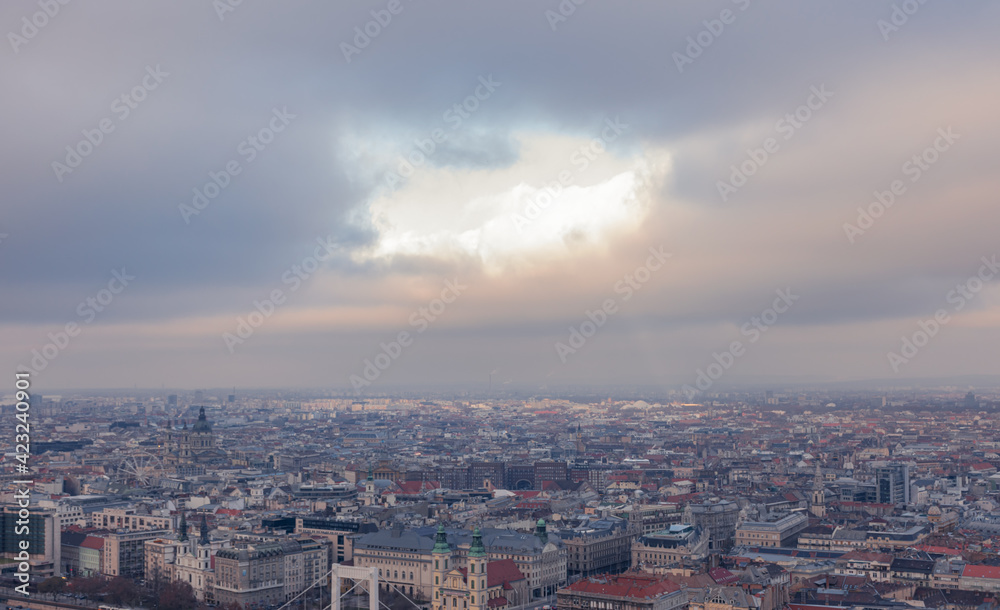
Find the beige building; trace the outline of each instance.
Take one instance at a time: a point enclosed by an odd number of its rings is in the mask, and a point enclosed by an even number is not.
[[[432,551],[437,530],[425,527],[410,529],[398,527],[359,536],[353,541],[355,566],[378,568],[381,586],[387,590],[396,590],[410,597],[430,600],[433,584]],[[567,580],[567,553],[562,541],[555,537],[548,536],[544,521],[540,521],[534,534],[522,533],[509,530],[486,528],[482,532],[488,560],[493,561],[511,559],[526,579],[530,597],[534,599],[552,594]],[[472,541],[471,531],[448,529],[447,535],[452,551],[450,563],[459,568],[467,568],[467,558]]]
[[[242,543],[241,547],[218,550],[215,557],[214,590],[213,601],[221,605],[236,603],[246,606],[257,605],[278,605],[290,600],[317,581],[324,578],[329,570],[327,547],[324,543],[307,538],[276,541]]]
[[[787,547],[795,544],[798,536],[808,525],[808,518],[802,512],[796,512],[773,521],[762,522],[752,521],[745,521],[736,527],[736,545],[742,546],[781,547]]]
[[[157,516],[146,514],[138,514],[134,508],[106,508],[102,511],[91,513],[90,518],[91,526],[95,528],[119,530],[123,529],[131,531],[142,530],[174,529],[176,525],[173,516]]]
[[[631,547],[638,528],[631,522],[614,517],[607,517],[602,519],[584,519],[575,523],[570,527],[561,529],[559,534],[567,550],[567,572],[570,577],[577,575],[587,576],[606,572],[618,573],[628,569],[631,561]]]
[[[178,554],[172,567],[172,576],[171,581],[185,582],[191,586],[196,598],[200,601],[213,601],[214,572],[211,568],[212,549],[210,545],[197,544],[193,540],[180,546]]]
[[[646,504],[629,506],[627,510],[615,512],[615,516],[628,520],[633,526],[638,534],[648,534],[668,529],[671,525],[680,524],[683,520],[683,512],[674,504]]]
[[[143,578],[145,569],[145,541],[167,537],[171,532],[167,530],[143,530],[130,532],[122,530],[104,536],[104,543],[102,551],[102,561],[104,573],[110,576],[124,576],[130,578]]]
[[[284,553],[280,543],[269,542],[260,544],[252,544],[244,547],[220,550],[216,555],[215,572],[215,601],[222,605],[237,603],[243,606],[279,604],[284,601],[285,593],[284,588],[285,568]]]
[[[434,558],[434,584],[431,606],[433,610],[496,610],[519,604],[526,599],[526,589],[524,577],[509,559],[498,562],[489,561],[479,528],[474,528],[472,541],[466,557],[466,567],[462,568],[451,562],[452,552],[443,526],[439,526],[435,539],[435,545],[432,551]],[[511,572],[512,579],[497,578],[504,566]]]
[[[685,508],[684,517],[684,522],[699,526],[707,531],[709,535],[709,550],[714,551],[725,551],[731,548],[735,539],[735,532],[740,509],[736,503],[726,500],[715,502],[707,502],[700,504],[690,504]]]
[[[709,555],[709,535],[705,529],[688,524],[672,525],[669,529],[639,537],[632,544],[631,551],[632,567],[675,566],[684,563],[699,562]]]
[[[177,556],[181,544],[177,539],[157,538],[144,541],[144,569],[145,579],[152,582],[158,580],[167,581],[171,580],[172,568]]]

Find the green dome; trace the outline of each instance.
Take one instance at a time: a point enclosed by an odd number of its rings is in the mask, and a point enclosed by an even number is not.
[[[473,534],[473,539],[468,556],[471,557],[486,557],[486,551],[482,539],[482,535],[477,525],[474,529]]]
[[[432,553],[439,554],[450,554],[451,552],[450,545],[448,544],[446,535],[443,524],[439,524]]]

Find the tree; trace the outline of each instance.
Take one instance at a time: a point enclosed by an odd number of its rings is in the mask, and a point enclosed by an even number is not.
[[[72,580],[69,585],[73,592],[82,594],[88,597],[96,596],[105,589],[106,582],[104,578],[97,576],[98,577],[79,578]]]
[[[139,587],[132,580],[119,576],[108,582],[105,594],[112,603],[118,605],[135,605],[141,600],[141,593]]]
[[[199,604],[192,588],[189,584],[181,581],[176,581],[167,584],[161,589],[157,610],[188,610],[198,607]]]
[[[60,577],[50,577],[38,584],[38,591],[41,593],[59,593],[63,591],[66,585],[64,579]]]

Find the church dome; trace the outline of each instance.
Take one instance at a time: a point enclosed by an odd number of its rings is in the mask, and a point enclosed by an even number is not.
[[[198,419],[194,425],[192,429],[196,432],[203,432],[210,433],[212,429],[211,428],[211,424],[207,421],[204,407],[201,407],[199,413]]]

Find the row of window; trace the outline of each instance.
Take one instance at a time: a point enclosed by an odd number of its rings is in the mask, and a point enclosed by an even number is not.
[[[398,570],[394,570],[392,573],[393,578],[398,580],[400,578]],[[414,572],[410,571],[409,574],[409,580],[414,580]],[[383,569],[378,569],[378,575],[380,578],[383,577]],[[389,578],[389,571],[387,568],[385,571],[385,578]],[[406,571],[404,571],[402,577],[404,579],[406,579]]]

